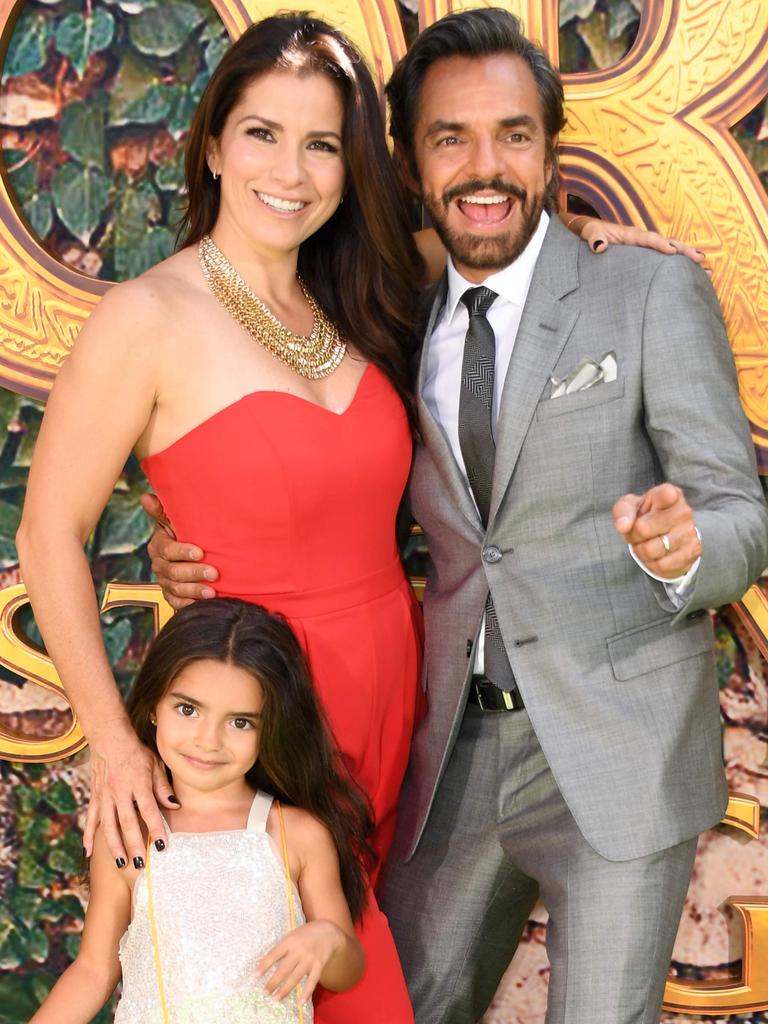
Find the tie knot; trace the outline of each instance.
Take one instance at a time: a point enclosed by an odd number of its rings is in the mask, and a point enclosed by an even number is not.
[[[481,286],[466,290],[460,300],[467,308],[470,317],[479,316],[484,316],[494,301],[497,297],[497,293],[484,286]]]

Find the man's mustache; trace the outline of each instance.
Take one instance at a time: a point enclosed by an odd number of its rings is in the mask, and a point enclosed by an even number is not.
[[[474,179],[445,191],[442,196],[443,203],[446,207],[454,200],[467,195],[471,195],[483,191],[491,191],[512,196],[519,200],[524,205],[527,199],[527,191],[517,186],[504,182],[500,177],[485,181]]]

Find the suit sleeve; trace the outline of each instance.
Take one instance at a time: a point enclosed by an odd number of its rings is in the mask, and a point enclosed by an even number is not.
[[[661,465],[662,478],[680,486],[694,512],[694,520],[701,534],[703,554],[695,582],[679,615],[740,599],[768,563],[768,514],[757,472],[750,430],[739,399],[736,371],[717,298],[706,273],[684,257],[669,257],[661,260],[649,284],[643,321],[643,386],[646,427]]]

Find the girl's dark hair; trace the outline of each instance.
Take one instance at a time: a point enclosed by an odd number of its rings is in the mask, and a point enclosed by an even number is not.
[[[179,245],[190,247],[211,231],[219,213],[219,183],[213,180],[206,157],[210,140],[219,138],[229,115],[247,87],[260,75],[278,69],[302,75],[318,73],[328,76],[340,91],[344,106],[343,149],[347,179],[344,200],[329,220],[299,247],[298,270],[310,291],[358,351],[386,374],[403,400],[413,425],[410,361],[418,343],[418,289],[424,277],[424,267],[413,240],[406,197],[387,148],[382,108],[374,82],[358,49],[340,32],[323,21],[301,14],[274,15],[249,27],[224,55],[211,77],[193,117],[186,149],[187,208],[179,229]]]
[[[367,887],[364,865],[370,870],[376,860],[368,841],[374,829],[368,801],[344,766],[316,697],[307,662],[293,631],[281,617],[271,614],[262,607],[235,599],[219,598],[194,603],[178,612],[160,632],[150,647],[127,704],[130,720],[140,740],[157,754],[155,729],[150,718],[175,677],[191,662],[210,659],[237,666],[257,679],[264,692],[258,759],[246,776],[247,782],[286,803],[303,809],[315,816],[331,834],[338,850],[342,887],[353,917],[357,919],[365,908]]]
[[[387,85],[386,91],[390,106],[391,120],[390,132],[406,159],[412,175],[418,180],[414,149],[414,133],[423,83],[429,69],[436,61],[452,57],[483,57],[503,54],[521,57],[529,67],[534,77],[540,101],[547,146],[547,157],[554,170],[546,194],[545,207],[550,210],[556,209],[559,184],[559,165],[555,139],[565,125],[564,94],[560,76],[543,50],[525,36],[519,19],[502,8],[478,8],[445,16],[424,30],[397,65]]]

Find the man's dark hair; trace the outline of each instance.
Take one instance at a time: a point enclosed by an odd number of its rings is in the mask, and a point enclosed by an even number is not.
[[[407,160],[411,173],[418,179],[414,147],[414,130],[424,79],[429,69],[436,61],[452,57],[482,57],[504,54],[518,56],[526,62],[534,77],[540,101],[547,148],[547,157],[554,169],[546,197],[546,208],[557,208],[558,162],[554,140],[565,124],[563,87],[560,76],[543,50],[524,35],[520,20],[505,10],[498,8],[484,8],[455,13],[442,18],[422,32],[404,57],[397,64],[386,88],[391,112],[391,134]]]

